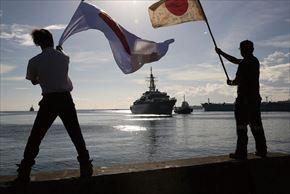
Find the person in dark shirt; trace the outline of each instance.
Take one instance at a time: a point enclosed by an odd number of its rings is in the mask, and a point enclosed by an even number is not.
[[[63,53],[61,46],[54,50],[53,46],[54,46],[52,34],[47,29],[36,29],[31,33],[35,45],[41,47],[42,52],[38,55],[29,60],[27,71],[26,79],[30,80],[33,85],[41,85],[43,99],[39,103],[40,108],[39,109],[24,151],[23,159],[19,165],[17,178],[14,180],[15,185],[22,185],[30,183],[30,174],[32,166],[35,164],[35,159],[39,152],[39,147],[43,138],[55,119],[59,116],[63,123],[78,153],[78,159],[80,166],[80,177],[85,178],[91,177],[93,173],[93,166],[82,134],[73,100],[70,93],[73,88],[72,83],[68,75],[69,61],[69,57]]]
[[[236,76],[234,80],[227,80],[227,84],[231,86],[237,86],[237,97],[235,103],[235,115],[237,131],[237,143],[235,153],[229,154],[230,158],[239,159],[247,159],[247,146],[248,142],[247,129],[247,125],[249,125],[255,140],[256,146],[256,155],[262,157],[266,157],[267,151],[266,141],[263,126],[262,124],[260,108],[261,100],[259,89],[259,71],[260,65],[259,60],[253,55],[254,47],[254,43],[248,40],[240,42],[240,51],[243,59],[238,59],[224,52],[220,49],[216,47],[216,52],[231,62],[238,65]]]

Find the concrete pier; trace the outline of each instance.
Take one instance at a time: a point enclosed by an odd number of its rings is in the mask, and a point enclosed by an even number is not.
[[[197,193],[220,194],[228,193],[239,194],[290,194],[290,154],[269,153],[268,158],[261,158],[257,157],[252,154],[248,154],[248,160],[242,161],[233,160],[225,156],[218,156],[177,160],[171,161],[157,162],[138,164],[122,165],[110,167],[102,167],[94,169],[94,176],[88,179],[78,179],[78,170],[68,170],[57,172],[44,172],[32,175],[32,182],[25,188],[20,191],[13,187],[9,181],[13,180],[16,177],[8,176],[0,176],[0,194],[24,193],[35,194],[91,194],[95,193],[102,194],[187,194]]]

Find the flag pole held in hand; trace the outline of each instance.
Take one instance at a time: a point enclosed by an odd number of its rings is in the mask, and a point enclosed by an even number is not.
[[[148,9],[149,14],[152,25],[155,28],[174,25],[179,24],[186,22],[193,21],[205,21],[209,30],[211,36],[215,46],[216,48],[217,46],[216,42],[214,38],[208,22],[203,9],[199,0],[161,0],[151,5]],[[222,64],[224,71],[226,75],[227,79],[229,79],[228,75],[221,57],[219,53],[219,58]]]
[[[202,6],[200,2],[200,0],[197,0],[200,6],[204,16],[204,19],[206,23],[210,33],[212,39],[215,46],[216,48],[217,46],[215,39],[213,35],[209,24],[206,16]],[[229,79],[229,77],[223,62],[221,55],[218,53],[219,58],[221,62],[223,69],[227,78],[228,81]]]

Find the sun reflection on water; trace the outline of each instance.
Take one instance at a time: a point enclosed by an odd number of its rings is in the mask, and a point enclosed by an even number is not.
[[[145,131],[148,129],[145,127],[134,125],[117,125],[119,126],[114,126],[115,129],[126,132],[130,132],[141,131]]]

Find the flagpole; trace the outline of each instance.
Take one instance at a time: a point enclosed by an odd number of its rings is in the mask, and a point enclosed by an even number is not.
[[[206,23],[212,39],[215,46],[216,48],[217,46],[215,39],[213,35],[209,24],[206,16],[202,6],[200,2],[200,0],[197,0],[200,6],[203,13],[204,18]],[[223,69],[227,78],[228,80],[229,78],[229,77],[223,62],[221,55],[218,53],[219,58],[221,62]]]

